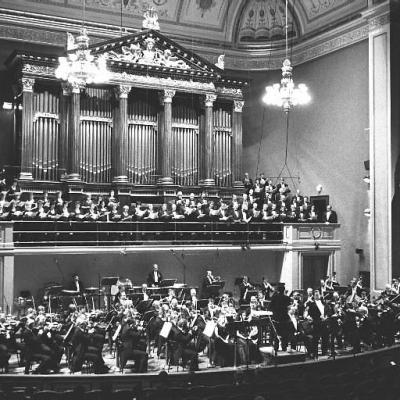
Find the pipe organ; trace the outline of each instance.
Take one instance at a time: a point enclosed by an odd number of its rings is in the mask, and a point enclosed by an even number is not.
[[[241,187],[242,116],[235,104],[242,103],[246,81],[233,77],[220,68],[181,46],[155,30],[149,29],[121,38],[92,45],[92,54],[106,57],[111,79],[99,85],[72,86],[55,78],[56,57],[18,53],[14,53],[7,62],[8,68],[13,71],[16,81],[24,83],[20,96],[16,96],[16,110],[22,105],[21,117],[15,125],[17,141],[21,144],[20,155],[14,160],[20,170],[19,178],[21,187],[35,183],[48,183],[83,189],[88,185],[107,185],[132,191],[142,186],[155,191],[206,187],[215,189]]]
[[[31,129],[32,129],[32,148],[26,150],[32,152],[32,173],[33,179],[41,181],[56,181],[58,178],[58,150],[60,129],[59,128],[59,94],[53,90],[45,88],[41,88],[34,93],[33,98],[33,117]]]
[[[213,162],[214,166],[215,181],[218,186],[222,186],[224,187],[231,186],[232,182],[232,110],[218,104],[213,111],[213,124],[214,128],[213,132],[214,146],[214,158]]]
[[[111,178],[111,140],[113,127],[112,92],[110,89],[88,87],[81,95],[80,104],[80,159],[79,172],[82,180],[89,183],[95,182],[97,183],[110,182]]]
[[[158,126],[159,120],[157,106],[157,97],[144,95],[138,96],[134,93],[129,96],[128,111],[128,181],[135,184],[155,184],[157,175],[158,139]]]
[[[199,116],[199,111],[194,104],[183,101],[177,101],[172,110],[172,174],[175,185],[183,186],[193,186],[198,184],[198,156]]]

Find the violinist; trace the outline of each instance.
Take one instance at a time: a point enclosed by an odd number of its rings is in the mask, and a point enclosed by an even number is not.
[[[121,336],[120,367],[123,370],[126,365],[127,361],[131,359],[135,361],[134,372],[139,373],[143,373],[147,372],[148,364],[148,355],[146,351],[146,343],[142,334],[144,330],[132,318],[128,318],[122,323]]]
[[[78,321],[71,339],[72,350],[71,369],[71,373],[81,371],[84,361],[89,361],[93,363],[95,373],[106,373],[110,370],[105,364],[102,355],[102,349],[104,341],[103,337],[103,343],[98,339],[101,339],[102,335],[96,335],[94,327],[89,322],[84,319],[77,320]]]
[[[198,354],[196,350],[194,341],[193,340],[196,329],[194,326],[193,329],[189,329],[188,321],[184,318],[180,318],[177,323],[178,330],[175,335],[174,338],[178,345],[175,351],[174,358],[175,360],[182,359],[182,363],[184,367],[188,365],[190,371],[198,371]]]

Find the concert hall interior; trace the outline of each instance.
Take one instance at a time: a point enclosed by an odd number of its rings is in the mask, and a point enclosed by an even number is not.
[[[399,1],[383,0],[1,0],[0,11],[0,398],[42,399],[49,398],[146,398],[234,399],[317,398],[319,388],[329,388],[327,398],[371,398],[400,389],[395,378],[400,362],[400,161],[399,118],[400,90]],[[331,377],[342,373],[350,375],[345,383]],[[305,389],[300,379],[309,379]]]

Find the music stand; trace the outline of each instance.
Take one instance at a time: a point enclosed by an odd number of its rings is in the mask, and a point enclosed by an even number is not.
[[[173,279],[169,278],[170,279],[163,279],[160,283],[160,287],[172,287],[175,283],[178,280],[174,278]]]
[[[101,281],[101,286],[111,286],[116,285],[119,279],[119,277],[103,277]]]
[[[218,297],[219,295],[220,290],[222,290],[223,289],[225,285],[225,281],[221,281],[219,282],[215,282],[212,284],[206,286],[209,297],[211,296],[214,297]]]

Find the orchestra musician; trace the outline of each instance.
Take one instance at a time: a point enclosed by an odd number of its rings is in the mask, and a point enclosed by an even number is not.
[[[250,282],[248,276],[244,275],[241,282],[239,286],[240,294],[240,302],[243,303],[248,303],[248,294],[250,290],[254,290],[255,286]]]
[[[77,293],[78,294],[80,294],[84,292],[84,286],[78,274],[73,274],[72,279],[72,281],[68,289]]]
[[[122,323],[121,336],[121,347],[119,356],[120,358],[120,367],[122,371],[125,368],[127,361],[131,359],[135,361],[134,372],[139,373],[143,373],[147,372],[148,364],[148,355],[146,351],[146,342],[142,333],[144,333],[143,329],[137,324],[133,318],[128,318]]]
[[[163,277],[161,273],[157,264],[153,264],[153,270],[148,274],[147,281],[148,286],[153,287],[159,286],[161,281],[163,280]]]
[[[273,313],[273,318],[276,323],[276,330],[281,343],[281,350],[286,351],[289,339],[289,332],[287,328],[289,321],[288,308],[291,303],[290,297],[285,294],[285,286],[282,282],[277,286],[277,290],[271,298],[270,309]],[[275,346],[276,351],[279,345],[276,341]]]
[[[313,324],[313,334],[312,353],[316,358],[318,355],[318,343],[321,338],[321,349],[322,355],[327,354],[328,348],[329,333],[328,326],[326,322],[331,315],[331,311],[328,305],[324,302],[322,298],[319,290],[314,290],[314,300],[307,303],[305,314],[306,312],[306,317],[310,318]]]

